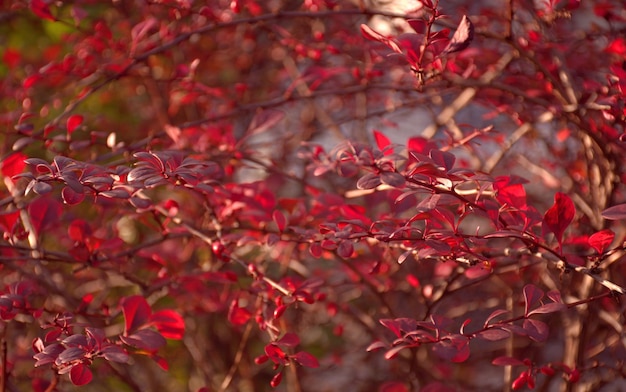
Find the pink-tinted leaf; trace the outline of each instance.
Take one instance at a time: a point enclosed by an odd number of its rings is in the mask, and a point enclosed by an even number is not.
[[[485,340],[492,341],[497,341],[509,338],[511,336],[510,332],[499,328],[490,328],[480,332],[475,336]]]
[[[502,356],[495,358],[492,362],[493,365],[500,366],[521,366],[525,365],[523,361],[516,358],[505,356]]]
[[[181,315],[175,311],[171,310],[161,310],[152,314],[150,318],[151,322],[157,329],[164,338],[181,340],[185,332],[185,324]]]
[[[409,347],[409,346],[404,345],[400,345],[390,349],[385,353],[384,358],[388,360],[393,358],[402,350]]]
[[[293,355],[293,359],[297,362],[304,366],[311,368],[315,368],[319,367],[319,363],[317,359],[312,355],[306,352],[302,351]]]
[[[531,284],[527,284],[523,289],[523,291],[525,302],[525,315],[528,315],[532,307],[542,299],[544,295],[544,293],[542,290]]]
[[[553,302],[558,303],[563,303],[560,292],[556,290],[551,290],[553,291],[550,291],[546,294]]]
[[[549,330],[548,326],[543,322],[539,320],[529,319],[525,319],[523,324],[523,328],[526,332],[529,337],[534,340],[538,342],[544,342],[548,339]]]
[[[131,334],[139,328],[149,323],[152,312],[150,307],[145,298],[139,295],[133,295],[135,296],[126,297],[121,300],[121,305],[125,320],[125,327],[124,334]]]
[[[379,322],[384,326],[389,329],[399,338],[408,332],[415,330],[417,326],[417,321],[413,319],[407,318],[399,318],[395,319],[381,319]]]
[[[611,229],[606,229],[595,233],[589,237],[588,242],[591,247],[598,253],[601,254],[610,246],[614,239],[615,234]]]
[[[565,310],[568,307],[564,304],[560,303],[556,303],[552,302],[554,303],[550,303],[540,306],[533,310],[528,313],[528,316],[535,314],[542,314],[553,313]]]
[[[557,240],[561,245],[563,235],[568,226],[570,225],[574,218],[576,210],[573,202],[565,193],[557,192],[554,199],[555,201],[552,207],[545,213],[543,222],[546,227],[555,234]]]
[[[375,341],[377,342],[374,342],[367,347],[366,350],[368,352],[374,351],[383,348],[387,348],[387,344],[384,344],[386,343],[379,341]]]
[[[285,112],[278,110],[265,110],[255,115],[255,116],[250,124],[247,135],[251,135],[263,132],[273,127],[281,121],[285,116]]]
[[[618,204],[620,205],[613,206],[606,209],[602,212],[602,217],[608,220],[625,220],[626,218],[626,204]]]
[[[468,17],[464,15],[448,45],[443,50],[440,55],[446,55],[451,53],[458,52],[467,48],[472,41],[474,36],[474,27],[472,23]]]
[[[365,38],[383,43],[395,52],[398,53],[402,53],[402,51],[398,45],[393,39],[386,37],[370,28],[370,27],[362,23],[360,27],[362,33]]]
[[[92,373],[88,366],[82,363],[80,363],[74,366],[73,366],[70,372],[70,380],[74,385],[79,386],[85,385],[91,382],[93,377]]]
[[[81,115],[72,115],[67,119],[67,123],[66,125],[67,131],[70,135],[82,124],[83,120],[83,116]]]

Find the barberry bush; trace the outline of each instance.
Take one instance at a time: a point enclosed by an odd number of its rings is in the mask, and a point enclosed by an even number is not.
[[[626,389],[625,292],[626,144],[624,93],[626,86],[626,8],[622,1],[423,1],[239,0],[53,1],[35,0],[1,2],[0,223],[0,391],[185,391],[444,391],[478,390],[613,391]]]

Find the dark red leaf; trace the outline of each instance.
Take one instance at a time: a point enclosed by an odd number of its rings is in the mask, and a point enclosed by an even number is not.
[[[528,315],[531,309],[543,298],[544,294],[542,290],[531,284],[527,284],[523,289],[524,298],[525,302],[525,315]]]
[[[463,362],[468,359],[470,354],[469,343],[469,339],[461,335],[453,335],[443,339],[433,346],[433,352],[442,358],[457,363]]]
[[[315,368],[319,367],[319,363],[317,359],[312,355],[306,352],[302,351],[293,355],[293,359],[297,362],[304,366],[311,368]]]
[[[555,201],[552,207],[545,213],[543,222],[545,227],[546,227],[555,234],[557,240],[561,245],[563,235],[568,226],[570,225],[574,218],[576,212],[574,204],[570,198],[565,193],[557,192],[554,199]]]
[[[362,190],[367,189],[373,189],[380,185],[381,185],[382,182],[380,176],[376,174],[372,173],[367,173],[357,181],[357,188]]]
[[[132,334],[125,336],[120,336],[120,340],[124,343],[128,345],[139,349],[148,351],[155,352],[160,348],[166,345],[166,341],[164,337],[159,333],[151,329],[140,329]]]
[[[78,204],[82,202],[85,198],[85,194],[82,192],[76,192],[73,188],[69,186],[65,186],[62,190],[62,197],[65,204],[72,205]]]
[[[88,366],[82,363],[80,363],[74,366],[73,366],[70,372],[70,379],[73,384],[79,386],[85,385],[91,382],[93,377],[92,373]]]
[[[101,355],[107,360],[109,361],[121,363],[127,363],[130,358],[127,352],[122,348],[116,345],[110,345],[105,347],[100,350]]]
[[[132,333],[142,326],[144,326],[150,322],[150,317],[152,313],[151,309],[145,298],[139,295],[133,295],[135,296],[126,297],[121,300],[121,305],[125,320],[125,326],[124,333],[127,335]]]
[[[342,257],[345,258],[350,258],[352,255],[354,251],[354,247],[352,242],[347,240],[341,240],[337,248],[337,254]]]
[[[547,325],[543,322],[538,320],[530,319],[524,319],[523,327],[529,337],[534,340],[538,342],[545,342],[548,337],[549,329]]]
[[[47,197],[41,197],[36,199],[28,206],[28,210],[33,227],[37,234],[42,234],[44,229],[50,225],[57,223],[62,211],[62,207],[60,203]]]
[[[384,184],[397,188],[403,188],[406,182],[405,178],[402,174],[394,172],[383,172],[380,176],[380,181]]]
[[[472,23],[468,17],[464,15],[448,45],[443,50],[440,55],[445,55],[463,50],[467,48],[472,41],[474,36],[474,27]]]

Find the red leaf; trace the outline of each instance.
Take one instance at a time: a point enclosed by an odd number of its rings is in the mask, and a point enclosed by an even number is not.
[[[81,115],[72,115],[67,119],[67,123],[66,125],[68,134],[72,134],[76,129],[78,127],[82,124],[83,120],[83,116]]]
[[[319,367],[319,363],[317,359],[312,355],[306,352],[302,351],[293,355],[293,359],[297,362],[304,366],[312,368],[316,368]]]
[[[80,363],[74,366],[73,366],[70,372],[70,379],[73,384],[79,386],[85,385],[91,382],[93,377],[91,370],[87,366],[82,363]]]
[[[51,20],[52,21],[56,21],[56,19],[51,13],[48,4],[43,0],[31,0],[30,5],[31,10],[34,14],[43,19]]]
[[[619,205],[613,206],[606,209],[602,212],[602,217],[609,220],[622,220],[626,219],[626,204],[621,204]]]
[[[0,171],[4,177],[10,178],[18,174],[22,173],[26,165],[24,161],[27,157],[22,152],[16,152],[6,157],[0,164]]]
[[[300,340],[298,336],[294,333],[287,332],[282,338],[281,337],[278,341],[274,342],[274,344],[287,346],[288,347],[293,347],[297,346],[300,342]]]
[[[125,335],[132,333],[149,322],[152,311],[145,298],[139,295],[133,295],[135,296],[126,297],[121,300],[121,305],[125,320]]]
[[[170,339],[175,339],[180,340],[184,336],[185,330],[185,324],[181,315],[175,311],[171,310],[161,310],[154,313],[150,318],[151,322],[157,329],[163,337]]]
[[[60,203],[52,199],[46,197],[42,197],[33,201],[28,207],[29,216],[34,229],[37,234],[41,234],[45,228],[54,223],[57,223],[62,211],[62,207]]]
[[[440,55],[445,55],[463,50],[468,47],[473,39],[474,35],[474,27],[472,23],[468,17],[464,15],[452,38],[448,44],[441,53]]]
[[[515,208],[519,210],[523,210],[526,209],[527,203],[525,190],[523,186],[523,180],[518,177],[513,177],[503,176],[497,178],[493,185],[496,192],[496,197],[499,202]]]
[[[542,290],[531,284],[527,284],[523,289],[524,296],[525,302],[525,315],[529,314],[531,308],[543,298],[544,294]]]
[[[573,220],[576,212],[574,204],[568,196],[560,192],[557,192],[554,198],[555,200],[554,205],[545,213],[543,222],[546,227],[555,234],[560,246],[562,243],[562,238],[565,231]]]
[[[286,226],[286,219],[284,215],[281,211],[277,210],[276,209],[273,213],[273,219],[277,226],[279,231],[284,231]]]
[[[596,250],[597,253],[601,254],[610,246],[614,239],[615,234],[611,229],[606,229],[595,233],[589,237],[588,242],[591,247]]]
[[[379,149],[382,151],[385,150],[384,155],[388,155],[393,154],[393,150],[394,149],[390,148],[386,150],[384,149],[392,144],[391,143],[387,136],[380,132],[375,130],[373,132],[375,140]]]
[[[228,315],[228,319],[230,323],[236,326],[240,326],[248,322],[252,314],[246,308],[238,307],[238,300],[233,300],[230,305]]]
[[[70,223],[68,230],[68,235],[73,241],[78,242],[84,243],[89,236],[91,236],[92,231],[88,223],[81,219],[76,219]]]

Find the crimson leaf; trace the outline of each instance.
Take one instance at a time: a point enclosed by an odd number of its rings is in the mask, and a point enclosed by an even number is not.
[[[555,236],[560,246],[562,243],[562,238],[566,229],[573,220],[576,212],[574,204],[570,198],[565,193],[557,192],[554,198],[554,205],[548,209],[544,216],[544,228],[546,227],[555,234]]]

